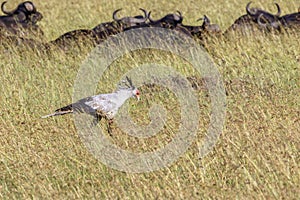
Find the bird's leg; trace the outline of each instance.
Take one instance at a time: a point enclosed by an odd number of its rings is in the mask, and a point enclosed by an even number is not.
[[[113,119],[108,119],[107,128],[108,132],[110,135],[111,136],[112,136],[111,131],[112,133],[111,124],[113,123]]]
[[[98,120],[99,123],[101,121],[102,117],[101,115],[96,115],[96,119]]]
[[[99,123],[102,118],[102,116],[96,113],[94,117],[95,117],[93,121],[93,126],[95,126]]]

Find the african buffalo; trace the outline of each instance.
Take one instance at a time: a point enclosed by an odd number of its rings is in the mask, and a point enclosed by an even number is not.
[[[300,7],[298,12],[297,12],[285,15],[279,18],[275,21],[271,21],[271,22],[263,16],[259,16],[258,21],[258,22],[260,25],[269,29],[274,29],[280,31],[283,29],[284,30],[293,29],[291,28],[299,29],[300,27]]]
[[[54,40],[49,43],[50,46],[57,46],[62,49],[66,51],[70,50],[73,45],[71,44],[75,44],[80,47],[80,43],[86,44],[88,41],[90,45],[95,45],[107,39],[109,36],[117,34],[121,32],[126,28],[133,26],[137,26],[145,23],[148,18],[148,13],[144,9],[140,9],[144,12],[144,16],[138,15],[139,16],[118,18],[116,15],[122,9],[119,9],[113,12],[113,21],[111,22],[102,23],[98,25],[91,29],[86,29],[74,30],[66,33]]]
[[[96,26],[92,29],[97,38],[97,43],[98,43],[106,39],[108,36],[116,34],[122,32],[131,27],[135,27],[140,26],[146,24],[146,22],[148,18],[148,12],[141,8],[139,9],[143,12],[144,16],[140,15],[132,17],[127,17],[119,18],[117,17],[117,13],[123,9],[119,9],[113,12],[113,21],[111,22],[102,23]]]
[[[41,20],[43,17],[41,13],[37,11],[35,6],[32,2],[28,1],[19,4],[17,8],[11,11],[6,11],[3,6],[7,3],[6,1],[1,4],[1,8],[2,12],[6,15],[0,17],[0,30],[2,33],[5,32],[8,34],[12,34],[22,36],[23,36],[27,34],[33,35],[31,34],[43,34],[42,30],[38,27],[37,22]]]
[[[164,28],[173,29],[178,25],[182,23],[183,19],[182,15],[180,11],[176,11],[178,12],[172,14],[168,14],[162,18],[157,20],[153,20],[150,15],[151,13],[150,11],[148,17],[150,22],[148,24],[149,27],[157,27]]]
[[[226,30],[224,34],[226,35],[233,32],[236,33],[248,34],[253,32],[256,30],[260,30],[267,31],[266,26],[262,25],[260,19],[264,19],[270,23],[275,25],[280,17],[281,11],[280,7],[276,2],[275,4],[277,8],[277,13],[275,14],[270,13],[264,10],[257,8],[250,8],[250,4],[253,2],[249,2],[246,6],[246,12],[248,13],[240,17]]]
[[[203,36],[206,35],[216,35],[221,33],[220,27],[216,24],[211,24],[210,20],[205,14],[204,17],[197,20],[197,21],[202,20],[203,20],[203,24],[200,26],[192,26],[180,24],[174,29],[184,33],[186,32],[182,30],[186,30],[190,35],[199,39],[203,39]]]
[[[199,26],[191,26],[182,24],[183,20],[183,17],[180,11],[178,11],[175,13],[166,15],[160,19],[156,20],[153,20],[150,15],[151,13],[150,11],[148,17],[149,18],[149,22],[138,26],[133,26],[129,28],[126,28],[125,31],[132,29],[147,27],[154,28],[164,28],[172,30],[175,30],[186,35],[190,37],[195,37],[203,40],[203,36],[209,34],[220,34],[221,32],[220,27],[216,24],[211,24],[209,19],[205,14],[205,17],[200,19],[203,20],[203,24]]]

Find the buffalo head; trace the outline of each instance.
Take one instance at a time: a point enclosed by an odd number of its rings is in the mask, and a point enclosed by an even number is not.
[[[250,8],[250,4],[253,2],[249,2],[246,6],[246,10],[247,14],[253,18],[255,20],[257,20],[260,15],[262,15],[266,18],[271,21],[272,20],[276,19],[276,18],[280,17],[281,13],[281,11],[280,7],[276,2],[275,5],[277,9],[277,13],[276,14],[272,14],[264,10],[257,8]]]
[[[268,12],[259,8],[250,8],[250,6],[252,2],[249,2],[246,6],[246,12],[248,13],[240,17],[225,31],[225,35],[230,32],[235,31],[233,32],[238,32],[244,34],[248,34],[253,32],[256,30],[263,30],[261,31],[270,30],[268,25],[269,23],[271,27],[278,28],[278,21],[280,17],[281,13],[281,11],[280,7],[276,2],[275,5],[277,9],[277,13],[275,14]]]
[[[297,30],[300,26],[300,10],[297,12],[285,15],[281,17],[280,17],[276,20],[271,20],[271,21],[263,15],[261,14],[258,18],[258,24],[263,27],[265,27],[269,29],[275,29],[281,31],[283,27],[283,29],[296,28]]]
[[[202,20],[203,20],[202,29],[206,32],[214,34],[218,34],[221,33],[221,30],[218,24],[211,24],[210,20],[205,14],[204,17],[197,20],[197,21]]]
[[[99,41],[101,41],[106,38],[107,38],[107,36],[116,34],[121,32],[131,27],[136,27],[145,24],[148,18],[148,14],[146,10],[140,8],[144,15],[140,15],[132,17],[128,17],[118,18],[117,15],[122,9],[118,9],[114,11],[112,16],[113,20],[114,21],[102,23],[96,26],[92,29],[99,39]]]
[[[38,27],[37,22],[41,20],[43,17],[41,13],[37,11],[35,6],[32,2],[28,1],[19,4],[16,9],[15,9],[11,11],[7,11],[4,7],[7,2],[6,1],[1,4],[1,11],[7,15],[1,16],[0,17],[0,29],[9,31],[10,32],[14,34],[18,34],[26,32],[26,30],[30,29],[34,31],[38,31],[40,35],[42,32]]]
[[[143,15],[139,15],[132,17],[127,17],[119,18],[117,17],[117,13],[123,9],[117,9],[117,10],[113,12],[113,20],[117,22],[122,23],[124,26],[129,27],[133,26],[137,26],[146,22],[148,18],[148,12],[145,10],[141,8],[140,9],[143,13]]]
[[[1,5],[1,11],[8,16],[12,16],[16,17],[19,22],[24,22],[22,21],[28,20],[33,21],[35,24],[38,20],[39,22],[43,17],[41,13],[37,11],[35,6],[32,2],[28,1],[26,1],[22,3],[19,4],[17,8],[11,11],[9,11],[5,10],[4,6],[7,2],[8,1],[4,1]]]
[[[149,22],[150,20],[149,26],[156,27],[171,28],[171,29],[176,27],[178,25],[182,23],[183,19],[182,15],[180,11],[176,11],[178,12],[172,14],[168,14],[162,18],[158,20],[154,20],[150,17],[151,11],[149,14]]]
[[[268,28],[266,29],[273,28],[278,29],[280,24],[279,23],[278,19],[280,18],[281,12],[280,6],[276,3],[275,2],[276,9],[277,7],[277,12],[276,14],[272,14],[268,12],[258,8],[250,8],[250,4],[253,2],[249,2],[246,6],[246,11],[249,16],[256,22],[261,26],[259,27]]]

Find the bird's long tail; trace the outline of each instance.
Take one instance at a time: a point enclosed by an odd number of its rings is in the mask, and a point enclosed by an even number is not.
[[[51,114],[40,117],[42,118],[46,118],[59,115],[63,115],[71,113],[73,113],[73,107],[71,103],[70,105],[63,107],[59,109],[55,110],[55,112]]]

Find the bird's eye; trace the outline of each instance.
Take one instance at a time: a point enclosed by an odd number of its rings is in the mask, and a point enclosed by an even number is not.
[[[136,95],[140,95],[140,93],[137,89],[136,94]]]

